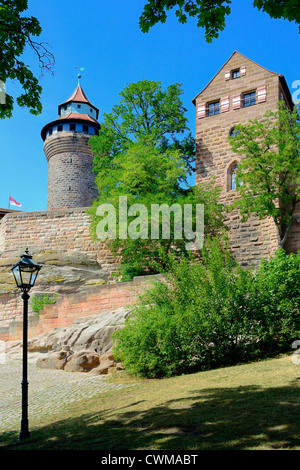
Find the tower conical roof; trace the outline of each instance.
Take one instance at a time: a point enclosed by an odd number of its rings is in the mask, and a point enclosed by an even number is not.
[[[88,99],[83,90],[79,82],[78,85],[71,96],[64,102],[58,106],[58,111],[59,117],[55,120],[49,123],[44,126],[41,132],[42,139],[45,141],[47,134],[48,130],[59,124],[70,123],[71,120],[74,123],[78,122],[82,124],[92,125],[93,129],[100,129],[100,125],[98,121],[99,109],[92,104]]]
[[[99,109],[96,107],[89,101],[80,84],[78,84],[78,85],[71,96],[64,102],[59,105],[58,108],[58,113],[60,116],[61,112],[61,107],[71,102],[75,102],[88,104],[90,106],[96,110],[96,119],[98,119]]]

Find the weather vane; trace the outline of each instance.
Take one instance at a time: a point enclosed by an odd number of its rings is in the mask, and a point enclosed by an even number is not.
[[[82,77],[80,72],[84,71],[85,69],[84,67],[80,67],[76,66],[73,68],[78,69],[78,73],[79,72],[77,76],[78,80],[78,85],[80,85],[80,81],[81,77]]]

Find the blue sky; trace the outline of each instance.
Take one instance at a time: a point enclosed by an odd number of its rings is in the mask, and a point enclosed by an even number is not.
[[[75,66],[85,67],[81,83],[86,94],[92,103],[100,109],[99,120],[101,124],[102,112],[110,112],[113,105],[119,103],[119,93],[127,84],[144,79],[161,81],[163,88],[174,83],[181,83],[184,91],[183,99],[193,136],[195,132],[195,111],[192,100],[205,86],[235,50],[270,70],[284,75],[292,93],[294,81],[300,80],[300,64],[298,58],[300,39],[297,25],[284,20],[273,20],[265,13],[260,12],[252,6],[252,0],[232,0],[232,12],[226,22],[226,28],[212,44],[205,43],[203,30],[196,27],[196,19],[190,19],[186,25],[179,24],[172,11],[166,23],[157,25],[146,34],[140,31],[138,23],[146,0],[85,0],[53,0],[49,3],[38,0],[29,0],[29,9],[25,15],[38,17],[43,30],[40,39],[50,44],[56,61],[53,75],[47,73],[41,78],[43,113],[33,117],[26,108],[22,109],[16,106],[12,118],[0,121],[0,174],[1,178],[0,195],[0,207],[7,208],[9,194],[22,204],[22,210],[29,211],[47,210],[47,165],[40,133],[43,126],[57,117],[57,106],[68,98],[77,86],[77,73]],[[39,69],[34,54],[28,50],[23,59],[30,65],[33,72],[39,77]],[[18,84],[10,82],[6,84],[8,93],[16,97],[19,90]]]

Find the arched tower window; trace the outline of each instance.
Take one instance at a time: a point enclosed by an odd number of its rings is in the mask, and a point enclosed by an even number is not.
[[[237,184],[237,171],[238,165],[236,164],[231,168],[230,175],[230,190],[236,190]]]
[[[236,190],[239,183],[238,184],[237,175],[238,165],[238,161],[234,161],[227,167],[226,176],[226,183],[227,191],[231,191]]]
[[[230,137],[233,138],[239,135],[240,131],[239,133],[239,130],[234,127],[233,127],[230,132]]]

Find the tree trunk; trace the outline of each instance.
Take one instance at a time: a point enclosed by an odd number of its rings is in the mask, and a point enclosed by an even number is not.
[[[282,229],[277,222],[275,222],[277,238],[278,242],[278,249],[284,248],[284,245],[287,239],[290,232],[291,226],[292,226],[293,218],[294,217],[290,216],[290,219],[288,224],[286,228],[282,234]]]

